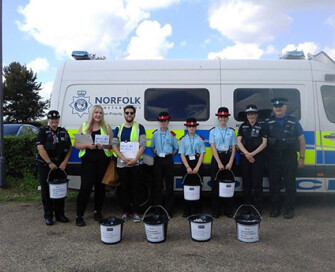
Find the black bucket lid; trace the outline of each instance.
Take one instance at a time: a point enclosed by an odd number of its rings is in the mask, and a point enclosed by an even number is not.
[[[192,215],[188,217],[188,220],[194,223],[208,223],[213,221],[215,219],[212,216],[204,214],[194,214],[196,215]]]
[[[261,221],[261,217],[259,215],[249,214],[240,214],[235,217],[235,221],[238,223],[248,225],[253,225],[257,224]]]
[[[102,219],[98,222],[102,225],[107,226],[114,226],[125,223],[123,219],[112,216],[113,217],[104,218],[106,219]]]
[[[149,215],[144,217],[143,220],[143,221],[145,224],[156,225],[167,223],[169,221],[169,217],[165,214],[151,214]]]

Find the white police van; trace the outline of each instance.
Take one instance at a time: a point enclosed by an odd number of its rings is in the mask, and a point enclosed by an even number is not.
[[[131,103],[137,108],[136,121],[144,125],[149,147],[153,131],[160,126],[156,120],[159,111],[168,111],[171,116],[169,128],[174,131],[179,139],[186,133],[184,123],[187,117],[195,117],[200,124],[197,131],[205,139],[206,149],[204,164],[205,175],[204,180],[204,190],[210,190],[210,168],[211,151],[208,141],[210,129],[217,125],[216,111],[221,106],[229,107],[231,114],[228,125],[236,130],[244,119],[243,112],[247,104],[256,104],[260,110],[260,118],[269,117],[272,111],[271,98],[279,96],[288,98],[288,113],[298,118],[305,132],[306,146],[305,167],[298,170],[296,185],[298,191],[315,192],[335,192],[335,62],[322,52],[305,60],[293,55],[283,59],[273,60],[128,60],[115,61],[82,59],[63,63],[59,68],[54,83],[50,107],[59,111],[61,115],[61,126],[67,128],[72,138],[82,123],[87,120],[90,108],[95,104],[99,104],[104,108],[106,121],[114,128],[124,122],[123,107]],[[77,149],[73,149],[68,169],[71,179],[70,187],[79,187],[80,162]],[[180,156],[174,158],[176,166],[175,190],[181,190],[182,186]],[[153,152],[148,147],[145,152],[145,163],[150,172]],[[237,154],[235,171],[237,183],[236,190],[241,190],[241,181],[239,175]],[[265,172],[264,189],[269,189]]]

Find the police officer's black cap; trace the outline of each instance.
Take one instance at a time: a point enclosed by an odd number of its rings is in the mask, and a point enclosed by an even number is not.
[[[59,112],[55,110],[52,110],[48,112],[47,117],[49,119],[56,119],[60,118],[60,116]]]
[[[168,112],[160,112],[157,118],[157,120],[161,122],[163,121],[170,120],[170,116]]]
[[[256,105],[252,104],[250,104],[246,106],[245,113],[258,113],[258,109]]]
[[[216,116],[230,116],[229,111],[227,107],[221,107],[218,109],[218,113],[217,111]]]
[[[279,106],[286,105],[288,100],[287,98],[281,97],[277,97],[272,99],[271,98],[271,102],[273,106]]]
[[[188,127],[194,127],[199,125],[199,122],[198,124],[195,118],[187,118],[186,123],[184,125]]]

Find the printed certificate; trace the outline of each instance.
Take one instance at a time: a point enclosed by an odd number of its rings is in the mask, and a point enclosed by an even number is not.
[[[121,142],[120,147],[120,152],[127,158],[131,158],[129,159],[135,158],[139,150],[139,142]]]
[[[74,134],[75,138],[76,141],[80,143],[89,144],[93,144],[93,142],[92,138],[90,134]]]
[[[108,145],[109,145],[109,140],[110,136],[108,135],[95,135],[95,144]]]

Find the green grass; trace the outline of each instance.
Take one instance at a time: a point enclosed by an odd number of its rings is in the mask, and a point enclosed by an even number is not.
[[[12,177],[10,176],[6,177],[6,181],[7,189],[0,189],[0,202],[9,201],[21,202],[34,201],[41,201],[41,192],[38,190],[39,182],[37,178],[30,174],[25,174],[23,178]],[[67,200],[76,200],[78,192],[69,190],[68,193]]]

